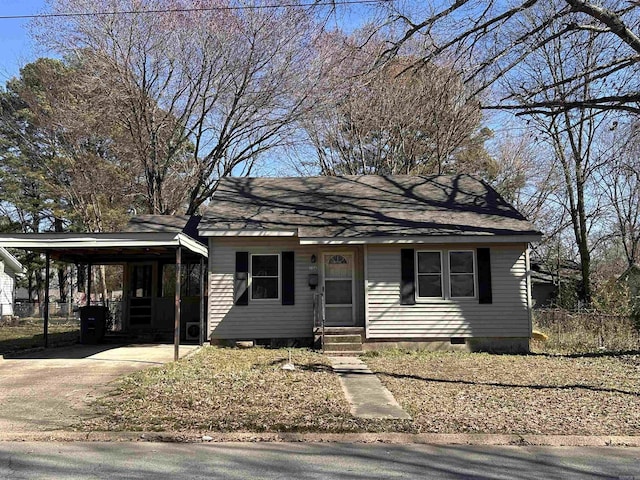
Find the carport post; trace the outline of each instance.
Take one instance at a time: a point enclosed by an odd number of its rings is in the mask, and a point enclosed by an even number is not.
[[[176,273],[175,286],[175,316],[174,339],[174,361],[178,361],[179,357],[180,329],[180,320],[181,286],[181,248],[179,245],[176,250],[176,264],[175,269]]]
[[[92,264],[88,262],[87,267],[87,280],[86,305],[89,306],[91,305],[91,298],[92,276]]]
[[[50,279],[49,281],[50,273],[50,252],[47,250],[45,253],[45,284],[44,307],[44,347],[48,349],[48,334],[49,312],[49,297]]]
[[[200,324],[199,333],[200,331],[199,340],[199,344],[201,347],[204,343],[205,313],[205,285],[204,264],[204,260],[202,256],[200,259]]]

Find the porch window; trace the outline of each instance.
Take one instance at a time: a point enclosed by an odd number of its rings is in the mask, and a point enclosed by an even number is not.
[[[417,291],[418,297],[425,298],[443,298],[443,290],[442,286],[443,282],[442,253],[439,251],[417,251]]]
[[[473,251],[449,251],[449,266],[450,288],[450,298],[471,298],[475,297],[475,260]]]
[[[182,265],[181,295],[185,297],[195,297],[200,296],[201,292],[200,287],[200,263],[188,263]],[[164,264],[162,267],[162,297],[175,297],[175,264]]]
[[[252,254],[250,264],[250,291],[252,300],[275,299],[279,299],[280,271],[280,254]]]

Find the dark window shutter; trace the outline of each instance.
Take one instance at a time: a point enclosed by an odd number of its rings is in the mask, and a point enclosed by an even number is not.
[[[294,305],[295,301],[295,253],[292,251],[282,252],[282,276],[281,280],[282,292],[282,305]]]
[[[249,252],[236,252],[236,259],[234,283],[234,293],[235,305],[248,305],[249,296],[248,285],[249,259]]]
[[[478,248],[477,251],[478,285],[479,304],[492,304],[491,266],[490,253],[490,248]]]
[[[401,273],[400,296],[400,303],[403,305],[415,305],[415,256],[414,249],[401,249]]]

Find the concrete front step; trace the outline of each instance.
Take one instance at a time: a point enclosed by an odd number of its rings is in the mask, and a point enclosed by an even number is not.
[[[364,328],[360,327],[325,327],[324,331],[325,335],[342,335],[346,334],[357,335],[364,335]],[[314,327],[314,334],[322,334],[322,329],[318,327]]]
[[[325,352],[330,352],[351,351],[362,351],[362,343],[328,343],[325,338],[324,348]]]
[[[331,334],[329,335],[325,335],[325,344],[328,343],[338,344],[339,343],[357,343],[362,344],[362,339],[361,335],[337,335]]]
[[[325,353],[333,355],[358,355],[362,353],[362,344],[364,333],[364,328],[360,327],[325,327],[324,332],[324,349]],[[315,342],[316,348],[320,348],[322,340],[322,329],[314,329]]]
[[[364,354],[365,352],[361,350],[357,351],[331,351],[325,350],[324,354],[325,354],[332,357],[356,357]]]

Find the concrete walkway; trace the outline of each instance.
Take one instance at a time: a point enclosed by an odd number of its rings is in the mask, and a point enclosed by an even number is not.
[[[391,393],[358,357],[329,357],[334,371],[338,374],[340,382],[347,400],[351,406],[351,414],[357,417],[372,419],[412,419],[400,406]]]

